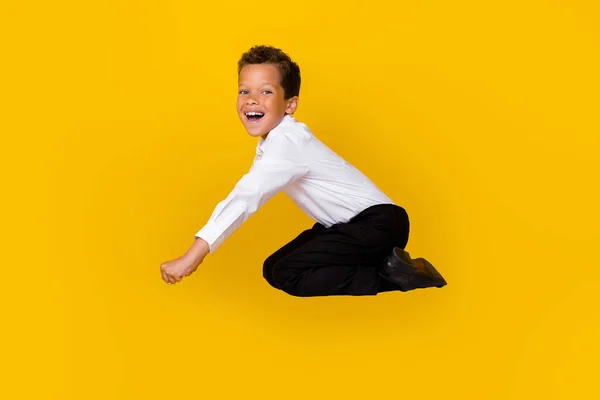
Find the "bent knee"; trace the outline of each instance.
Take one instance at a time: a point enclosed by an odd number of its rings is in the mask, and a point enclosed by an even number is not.
[[[303,276],[303,272],[302,272],[288,268],[284,263],[279,262],[274,265],[272,271],[272,275],[275,286],[277,288],[292,296],[304,296],[306,295],[301,283]]]
[[[288,266],[288,265],[283,258],[272,265],[271,271],[271,275],[275,286],[279,288],[283,288],[288,282],[294,278],[293,272]]]
[[[263,278],[272,286],[276,288],[278,288],[274,280],[273,273],[275,262],[275,261],[271,256],[264,261],[263,266]]]

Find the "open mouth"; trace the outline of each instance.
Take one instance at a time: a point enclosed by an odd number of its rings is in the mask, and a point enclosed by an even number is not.
[[[247,118],[250,122],[257,122],[264,117],[265,114],[261,112],[246,112],[245,114]]]

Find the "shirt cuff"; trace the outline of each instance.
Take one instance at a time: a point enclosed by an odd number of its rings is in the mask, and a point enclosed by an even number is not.
[[[209,249],[209,253],[214,253],[221,244],[219,240],[219,235],[217,234],[207,225],[198,231],[194,236],[194,238],[200,238],[204,240],[208,243]]]

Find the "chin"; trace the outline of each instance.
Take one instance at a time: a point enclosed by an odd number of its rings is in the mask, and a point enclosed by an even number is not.
[[[259,132],[255,131],[247,130],[248,134],[253,137],[261,137],[267,133],[268,132]]]
[[[247,132],[250,136],[257,137],[264,136],[262,135],[266,134],[265,129],[260,129],[259,127],[255,126],[250,126],[244,125],[245,128]]]
[[[270,132],[270,128],[269,130],[267,126],[260,126],[257,124],[249,124],[245,123],[244,126],[247,132],[250,136],[256,137],[260,137]],[[260,125],[264,125],[266,124],[262,124]]]

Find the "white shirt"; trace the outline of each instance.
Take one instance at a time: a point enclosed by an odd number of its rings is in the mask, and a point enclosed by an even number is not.
[[[290,115],[286,115],[280,123],[267,136],[265,140],[261,138],[256,148],[256,155],[249,172],[242,177],[227,197],[217,205],[206,225],[195,234],[195,238],[202,238],[209,244],[210,253],[214,253],[229,236],[245,221],[279,191],[285,192],[298,207],[314,220],[327,227],[339,223],[344,223],[368,207],[379,204],[395,204],[375,184],[362,173],[335,153],[317,138],[313,134],[305,124],[297,121]]]

